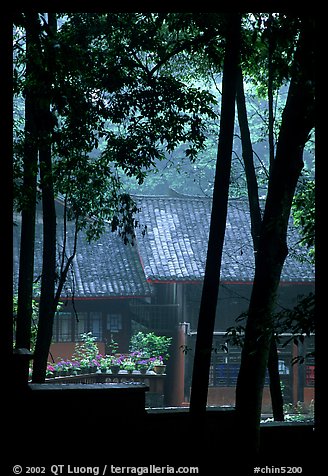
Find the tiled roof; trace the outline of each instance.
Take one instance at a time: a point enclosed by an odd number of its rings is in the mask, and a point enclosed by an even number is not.
[[[93,298],[150,296],[150,282],[202,282],[204,275],[211,208],[211,200],[206,198],[190,197],[182,198],[140,196],[134,197],[141,210],[138,217],[141,227],[136,229],[137,241],[135,246],[125,245],[120,237],[111,232],[110,228],[96,241],[89,244],[83,232],[79,234],[76,257],[73,262],[73,273],[69,274],[62,296],[74,294],[76,298]],[[254,274],[254,258],[250,228],[250,221],[247,201],[231,200],[229,204],[221,274],[221,282],[252,282]],[[291,253],[286,259],[281,278],[282,282],[314,282],[314,268],[306,261],[301,263],[294,255],[306,256],[305,250],[298,245],[294,246],[300,238],[291,222],[288,242]],[[35,278],[41,274],[42,251],[41,247],[42,233],[42,225],[39,219],[36,229]],[[19,264],[19,249],[20,231],[19,220],[15,219],[19,226],[14,226],[14,282],[17,288],[17,276]],[[68,224],[67,256],[72,252],[73,242],[73,231],[72,224]],[[143,235],[143,228],[146,224],[147,230]],[[59,239],[58,250],[62,246]]]
[[[146,282],[137,251],[136,246],[125,245],[120,237],[108,229],[99,240],[88,243],[84,232],[79,233],[77,247],[77,253],[73,263],[73,272],[69,274],[62,296],[70,296],[74,290],[75,298],[127,297],[150,296],[150,285]],[[37,223],[36,228],[35,279],[41,274],[42,252],[42,223]],[[20,236],[20,226],[15,226],[14,231],[14,279],[17,284],[19,240]],[[72,253],[73,245],[73,224],[68,222],[67,245],[67,257]],[[58,237],[58,249],[62,247],[62,238]]]
[[[203,279],[205,266],[211,209],[211,200],[207,198],[189,197],[144,197],[135,197],[140,210],[139,217],[140,224],[148,226],[146,234],[142,236],[141,229],[137,230],[138,246],[146,278],[150,281],[199,281]],[[230,200],[227,219],[221,271],[221,280],[227,282],[252,282],[254,274],[254,256],[250,228],[250,220],[248,202],[244,200]],[[299,246],[294,250],[293,246],[300,238],[291,221],[289,232],[289,248],[293,250],[294,257],[290,254],[287,258],[282,272],[281,281],[289,282],[314,281],[314,268],[307,262],[302,263],[294,258],[296,254],[305,256],[304,249]]]
[[[76,260],[74,258],[73,265],[75,288],[75,296],[78,289],[78,296],[93,296],[102,297],[111,296],[115,297],[126,296],[150,296],[150,289],[148,283],[146,282],[137,251],[135,247],[129,244],[125,245],[120,237],[109,229],[98,240],[89,244],[82,232],[78,239]]]

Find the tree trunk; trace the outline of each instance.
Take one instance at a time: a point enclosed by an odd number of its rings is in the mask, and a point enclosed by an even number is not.
[[[283,402],[283,398],[279,372],[279,363],[277,345],[274,335],[271,340],[268,362],[268,369],[270,384],[270,389],[273,417],[275,421],[284,421]],[[275,154],[274,137],[274,123],[273,100],[273,61],[274,41],[272,29],[273,16],[271,12],[269,15],[269,20],[268,59],[268,128],[269,150],[269,176],[273,166]]]
[[[237,102],[238,119],[240,130],[242,146],[242,152],[245,170],[251,221],[251,233],[253,242],[254,252],[256,254],[258,249],[259,239],[262,220],[259,200],[258,187],[253,157],[253,151],[250,133],[248,123],[246,104],[243,85],[243,77],[241,68],[239,66],[238,71],[237,92],[236,96]]]
[[[240,16],[235,14],[228,17],[226,46],[223,73],[222,99],[219,140],[218,144],[217,163],[213,199],[206,265],[199,316],[192,380],[190,407],[190,412],[196,415],[201,414],[206,411],[207,397],[213,335],[220,279],[220,273],[222,252],[225,232],[231,164],[232,148],[234,127],[236,84],[236,75],[239,56],[240,34]]]
[[[237,382],[236,395],[236,410],[239,417],[242,442],[247,454],[259,452],[259,444],[261,408],[264,382],[273,330],[272,314],[283,265],[288,252],[286,240],[288,223],[293,198],[298,178],[303,166],[302,156],[305,143],[314,124],[314,79],[313,50],[314,26],[311,18],[303,21],[298,47],[295,54],[293,71],[286,104],[283,114],[276,155],[269,181],[268,194],[263,219],[257,256],[254,283],[250,302],[240,369]]]
[[[51,75],[45,77],[44,84],[40,84],[40,91],[42,107],[40,111],[40,124],[41,136],[39,153],[40,167],[40,178],[42,194],[43,220],[43,255],[42,268],[41,291],[39,307],[39,317],[37,337],[35,350],[32,381],[36,383],[43,383],[45,378],[48,356],[52,337],[54,316],[56,311],[55,300],[56,264],[56,213],[55,208],[52,167],[51,141],[52,133],[52,121],[50,109]],[[48,14],[49,22],[49,26],[54,33],[55,14]],[[47,71],[52,71],[47,63]]]
[[[262,219],[258,193],[258,187],[254,165],[252,143],[248,124],[246,104],[244,92],[242,71],[239,67],[237,86],[237,104],[238,116],[242,145],[243,158],[245,169],[248,193],[251,223],[251,231],[253,242],[254,252],[256,256],[258,250]],[[280,381],[278,362],[278,353],[275,339],[272,339],[269,356],[268,367],[273,415],[275,421],[284,421],[283,406],[283,399]]]
[[[269,34],[268,43],[268,126],[269,124],[268,131],[269,153],[269,171],[271,172],[274,160],[274,123],[273,100],[273,64],[272,59],[274,46],[272,28],[273,17],[271,12],[269,15],[268,34]]]
[[[33,374],[32,378],[33,382],[38,383],[44,382],[46,371],[49,350],[51,342],[53,329],[53,323],[55,311],[54,300],[56,272],[56,217],[52,179],[51,155],[50,144],[48,145],[43,145],[40,151],[40,174],[42,193],[43,219],[43,259],[41,285],[41,292],[39,306],[39,317],[37,337],[34,357]]]
[[[26,13],[26,75],[25,104],[25,133],[24,156],[23,160],[24,174],[23,180],[24,200],[21,216],[22,220],[21,225],[20,255],[18,289],[17,315],[16,330],[16,349],[20,349],[24,348],[30,350],[31,338],[32,305],[33,291],[34,259],[35,224],[35,213],[37,190],[37,163],[38,155],[37,140],[38,132],[36,124],[36,116],[37,112],[38,96],[35,85],[38,74],[36,65],[38,54],[37,47],[39,31],[38,30],[38,17],[37,13]],[[28,363],[27,360],[22,373],[24,380],[28,382]]]

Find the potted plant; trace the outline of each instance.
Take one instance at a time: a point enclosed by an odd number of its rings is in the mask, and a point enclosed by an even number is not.
[[[75,373],[75,368],[73,362],[69,360],[65,361],[65,368],[68,376],[69,375],[74,375]]]
[[[122,365],[124,371],[125,369],[128,373],[132,373],[134,369],[135,371],[136,366],[135,362],[132,360],[131,356],[127,356],[122,362]]]
[[[152,368],[156,374],[164,374],[166,369],[166,364],[164,364],[163,357],[161,356],[159,356],[152,359],[150,359],[152,363]]]
[[[99,363],[97,359],[95,358],[90,360],[90,373],[96,373],[98,369],[99,365]]]
[[[138,332],[132,336],[130,346],[133,353],[138,353],[139,357],[144,359],[148,358],[150,368],[159,374],[164,374],[166,370],[166,362],[170,355],[168,351],[170,347],[172,341],[172,337],[163,336],[159,336],[152,332],[145,334],[142,332]]]
[[[99,350],[96,342],[97,338],[92,335],[92,331],[87,333],[82,333],[80,336],[81,342],[76,343],[74,352],[73,356],[73,360],[80,362],[80,366],[84,373],[95,372],[99,366],[98,362]]]
[[[118,374],[121,368],[122,364],[122,356],[120,355],[116,356],[111,356],[109,357],[110,361],[110,365],[109,366],[112,374]]]
[[[72,366],[72,373],[73,375],[77,375],[82,373],[80,365],[80,362],[74,360],[71,362]]]
[[[163,363],[165,363],[169,357],[169,349],[171,345],[172,341],[172,337],[162,336],[157,336],[154,332],[150,332],[146,334],[142,332],[138,332],[131,337],[130,347],[131,353],[137,353],[139,358],[148,359],[160,356],[162,357]]]
[[[55,374],[56,370],[54,366],[50,364],[47,365],[46,374],[46,378],[54,378],[55,376]]]
[[[99,369],[101,373],[106,373],[108,372],[109,364],[107,356],[101,356],[99,359]]]
[[[79,363],[81,371],[83,374],[89,373],[90,365],[89,359],[85,358],[82,358]]]
[[[71,361],[67,360],[63,360],[59,363],[61,363],[62,372],[62,376],[67,376],[71,374],[72,374],[73,369],[73,365]]]
[[[57,372],[58,376],[65,376],[67,375],[67,371],[66,366],[64,361],[60,361],[55,364],[55,368]]]
[[[145,374],[149,368],[150,366],[150,364],[149,359],[144,359],[137,361],[137,370],[139,370],[141,374]]]

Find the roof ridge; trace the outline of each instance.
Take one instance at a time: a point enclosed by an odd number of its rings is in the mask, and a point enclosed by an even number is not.
[[[153,199],[172,200],[180,200],[193,199],[208,200],[212,200],[212,198],[210,197],[195,196],[191,195],[178,197],[178,196],[158,195],[148,195],[136,194],[132,194],[130,195],[134,198],[145,199]]]
[[[197,200],[201,200],[212,201],[212,197],[203,196],[197,195],[190,195],[172,196],[167,195],[143,194],[131,194],[132,197],[138,199],[151,199],[172,200],[184,200],[188,199]],[[236,197],[233,197],[229,198],[228,202],[235,202],[248,203],[248,199],[246,198]]]

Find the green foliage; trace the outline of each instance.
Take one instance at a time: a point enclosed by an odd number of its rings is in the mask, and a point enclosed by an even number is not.
[[[169,350],[172,341],[172,337],[163,336],[159,336],[152,332],[146,334],[142,332],[138,332],[131,337],[130,348],[131,352],[139,352],[141,358],[149,358],[155,356],[162,356],[165,362],[169,357]]]
[[[242,62],[245,73],[257,86],[257,92],[259,97],[266,98],[269,72],[271,73],[273,84],[273,89],[277,90],[290,79],[292,61],[298,37],[300,25],[300,19],[295,15],[288,15],[281,13],[253,13],[245,15],[244,20],[243,39]]]
[[[112,336],[111,335],[108,345],[109,350],[109,354],[113,355],[117,353],[118,349],[118,344]]]
[[[46,17],[39,16],[40,44],[39,61],[37,68],[40,74],[34,79],[23,74],[27,57],[18,49],[15,64],[15,94],[20,98],[26,88],[31,88],[33,81],[39,81],[37,87],[42,88],[42,77],[50,67],[53,79],[48,95],[51,103],[52,147],[54,156],[53,175],[55,190],[64,196],[69,210],[68,218],[76,221],[78,229],[86,228],[89,239],[96,238],[103,232],[106,221],[111,221],[113,231],[118,231],[126,242],[130,240],[135,223],[132,218],[136,208],[123,189],[119,169],[128,177],[134,177],[140,186],[143,182],[147,171],[163,158],[166,150],[169,154],[183,143],[185,157],[195,160],[198,151],[204,148],[206,137],[205,117],[216,118],[213,110],[214,96],[206,91],[183,82],[182,75],[178,77],[174,63],[175,56],[205,40],[192,22],[192,15],[175,14],[107,13],[71,13],[60,19],[58,31],[53,38],[49,36]],[[22,189],[22,158],[27,137],[17,132],[15,139],[15,195],[22,204],[27,191]],[[23,52],[25,45],[19,36]],[[27,21],[22,13],[22,24]],[[176,24],[183,25],[178,32]]]
[[[315,332],[315,296],[313,292],[301,299],[298,304],[291,309],[285,309],[275,314],[274,319],[274,334],[277,342],[281,342],[281,346],[285,347],[292,342],[296,345],[303,342]],[[244,343],[245,330],[248,313],[244,312],[236,318],[236,325],[226,329],[226,342],[234,346],[243,347]],[[292,364],[297,363],[303,363],[305,359],[314,355],[313,351],[304,355],[299,355],[292,359]],[[290,334],[290,337],[280,337],[285,333]]]
[[[216,156],[217,138],[218,90],[214,96],[212,76],[221,72],[224,47],[225,15],[201,13],[68,13],[59,15],[59,28],[52,48],[44,19],[40,20],[44,65],[45,70],[51,53],[51,67],[55,78],[51,91],[53,129],[53,148],[55,156],[54,176],[58,192],[66,196],[72,218],[77,219],[79,228],[86,227],[89,238],[97,238],[103,231],[106,220],[112,221],[121,229],[123,237],[130,234],[123,231],[134,223],[117,212],[121,205],[125,183],[128,190],[152,193],[167,190],[167,186],[193,193],[211,194]],[[270,21],[269,14],[258,13],[243,15],[242,65],[249,85],[256,85],[258,94],[266,97],[269,38],[275,46],[272,62],[275,80],[275,91],[289,76],[289,68],[299,24],[298,18],[275,13]],[[23,20],[15,30],[15,91],[19,97],[27,84],[24,74],[25,59]],[[264,110],[261,118],[259,112],[265,105],[254,104],[251,116],[253,142],[261,147],[259,166],[266,163],[264,139],[267,133],[267,119]],[[233,196],[244,196],[246,190],[239,146],[235,141],[231,189]],[[18,196],[21,171],[18,152],[15,164],[17,191]],[[160,172],[147,175],[151,171],[156,171],[164,158],[167,162]],[[21,140],[17,136],[16,151]]]
[[[73,356],[73,360],[90,362],[95,359],[99,353],[98,347],[96,343],[97,339],[96,337],[92,335],[92,331],[87,333],[82,333],[80,337],[81,338],[81,342],[76,343],[74,352]]]
[[[276,315],[276,333],[279,340],[279,334],[287,333],[291,333],[291,336],[284,340],[282,345],[285,346],[292,342],[296,345],[305,341],[305,339],[315,332],[315,297],[314,293],[310,293],[309,295],[302,298],[298,304],[292,309],[287,309],[282,311]],[[292,363],[303,363],[306,358],[314,355],[314,352],[310,352],[305,355],[299,355],[294,358]]]
[[[308,248],[308,252],[312,263],[314,263],[315,255],[315,183],[313,179],[304,179],[301,183],[297,193],[295,195],[292,208],[292,214],[295,226],[299,228],[302,239],[300,243]]]
[[[226,329],[226,343],[233,346],[239,347],[243,347],[244,343],[244,337],[246,324],[239,324],[239,322],[246,321],[248,314],[249,313],[245,312],[239,315],[235,320],[237,324],[235,326],[231,326]]]

